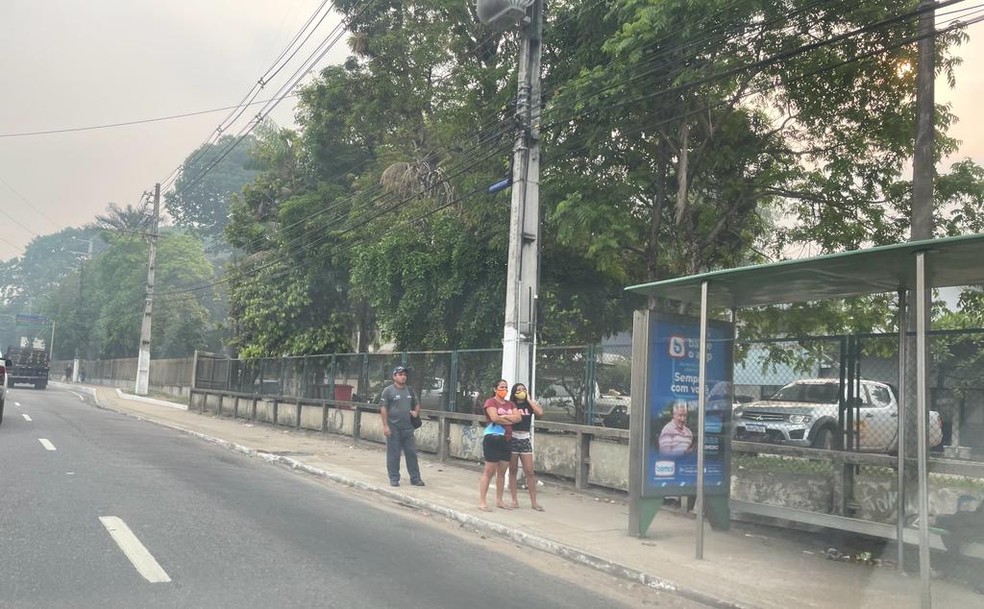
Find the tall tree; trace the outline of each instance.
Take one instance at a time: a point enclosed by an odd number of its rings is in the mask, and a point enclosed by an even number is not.
[[[145,293],[148,246],[145,240],[129,235],[121,235],[111,240],[108,248],[88,266],[83,292],[93,316],[89,321],[90,354],[103,358],[134,357],[138,348]],[[188,356],[197,348],[205,348],[206,311],[193,288],[209,282],[213,271],[205,258],[202,242],[195,237],[172,232],[163,234],[158,243],[151,352],[152,358]]]
[[[109,203],[106,212],[95,217],[92,227],[109,233],[126,234],[137,234],[147,231],[152,226],[153,220],[152,214],[147,211],[146,205],[139,205],[127,204],[121,207],[115,203]]]
[[[558,340],[594,340],[628,326],[634,302],[620,292],[623,285],[748,263],[783,253],[792,242],[809,242],[824,252],[856,247],[890,233],[898,214],[884,212],[886,205],[900,207],[901,166],[911,149],[912,76],[898,67],[912,59],[916,1],[880,0],[863,5],[795,0],[612,0],[601,3],[551,3],[545,35],[545,107],[540,110],[543,155],[542,334]],[[234,288],[249,292],[259,272],[278,267],[282,294],[305,295],[276,346],[317,328],[319,316],[340,331],[334,345],[365,334],[370,320],[403,348],[495,346],[501,328],[508,208],[505,195],[477,194],[509,173],[516,36],[488,31],[476,22],[470,6],[444,0],[373,4],[347,0],[336,5],[349,19],[353,55],[345,65],[330,68],[302,92],[297,131],[269,140],[266,170],[246,191],[229,230],[254,266],[232,275]],[[275,301],[256,298],[253,337],[276,316]],[[940,37],[940,67],[947,73],[954,62],[947,49],[960,38],[950,33]],[[940,107],[943,130],[951,117]]]
[[[177,227],[195,231],[203,237],[210,250],[229,249],[224,244],[224,230],[227,224],[233,198],[241,193],[244,186],[255,178],[259,169],[253,162],[250,151],[255,144],[255,138],[250,134],[241,140],[231,135],[224,135],[213,143],[202,144],[184,160],[173,188],[164,195],[164,206]]]

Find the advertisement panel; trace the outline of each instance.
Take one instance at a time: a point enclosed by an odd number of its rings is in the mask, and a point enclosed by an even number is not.
[[[649,409],[644,442],[646,471],[643,496],[674,496],[696,494],[698,429],[700,338],[700,324],[698,319],[654,313],[650,324],[648,401]],[[730,429],[732,402],[732,360],[733,326],[723,322],[709,322],[706,361],[706,401],[704,438],[705,494],[728,494],[730,475]]]

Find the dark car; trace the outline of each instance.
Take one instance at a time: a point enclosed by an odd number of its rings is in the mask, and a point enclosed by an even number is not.
[[[615,405],[608,414],[602,417],[602,422],[605,427],[628,429],[630,417],[628,407],[624,405]]]

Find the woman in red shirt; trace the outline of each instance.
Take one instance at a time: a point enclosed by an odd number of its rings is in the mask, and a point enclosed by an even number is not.
[[[485,464],[480,481],[479,510],[491,511],[487,504],[487,494],[492,476],[496,476],[496,507],[503,509],[513,509],[504,503],[503,498],[506,472],[510,463],[511,452],[510,441],[513,424],[522,421],[522,415],[511,401],[506,399],[509,389],[508,381],[500,380],[495,384],[495,395],[487,400],[484,405],[484,411],[488,423],[483,432],[483,452]]]

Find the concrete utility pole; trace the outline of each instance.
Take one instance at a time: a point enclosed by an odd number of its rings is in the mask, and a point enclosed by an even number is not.
[[[917,491],[919,521],[919,558],[921,607],[929,609],[932,605],[930,576],[927,450],[925,432],[928,423],[929,389],[926,385],[931,367],[928,345],[917,345],[917,340],[909,334],[919,327],[930,328],[931,289],[924,290],[924,302],[916,302],[916,290],[910,290],[907,324],[907,338],[904,353],[907,378],[904,387],[905,402],[900,423],[899,462],[899,479],[903,483],[899,493],[898,504],[905,513],[907,494]],[[934,151],[935,131],[935,0],[921,0],[919,6],[916,90],[916,128],[913,165],[913,183],[910,240],[915,241],[933,238],[934,185],[935,169]],[[903,550],[899,543],[899,567],[902,568]]]
[[[539,285],[539,167],[540,161],[539,130],[541,103],[541,73],[543,0],[534,0],[522,25],[518,72],[518,91],[516,106],[517,131],[514,146],[512,174],[511,207],[503,345],[502,377],[511,383],[522,382],[532,386],[534,381],[534,352],[537,304]]]
[[[77,237],[72,237],[76,240],[88,243],[84,262],[80,263],[79,270],[79,310],[83,313],[82,317],[84,320],[84,276],[86,264],[92,260],[94,238],[84,239]],[[69,380],[74,383],[79,382],[80,359],[85,359],[88,354],[86,349],[80,352],[77,344],[76,346],[72,367],[72,374]],[[83,326],[82,337],[83,335],[83,346],[85,345],[89,334],[86,326]]]
[[[917,50],[916,101],[916,127],[913,168],[913,195],[910,240],[921,240],[933,238],[933,201],[935,166],[934,157],[935,121],[935,0],[921,0],[919,7],[921,11],[918,27],[919,38]]]
[[[148,269],[144,313],[141,326],[140,346],[138,358],[135,393],[144,396],[148,394],[150,358],[151,332],[156,259],[156,251],[159,223],[160,195],[160,183],[155,185],[154,200],[154,213],[150,238]]]

